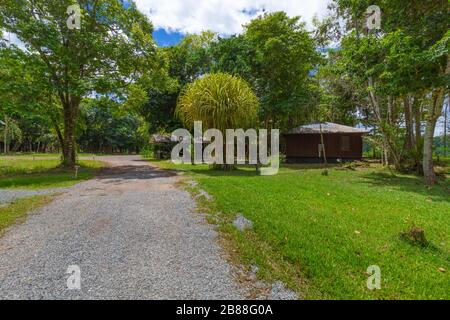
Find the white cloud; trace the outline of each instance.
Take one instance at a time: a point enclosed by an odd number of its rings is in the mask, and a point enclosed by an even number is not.
[[[303,21],[310,25],[312,17],[316,14],[322,16],[326,11],[326,6],[330,0],[162,0],[135,0],[140,11],[148,15],[156,28],[161,28],[167,31],[178,31],[184,33],[198,33],[205,30],[209,30],[217,32],[223,35],[228,35],[242,32],[242,25],[247,23],[253,18],[262,13],[263,8],[267,12],[284,11],[290,16],[301,16]]]
[[[4,32],[2,36],[2,37],[8,44],[12,44],[17,45],[20,49],[25,50],[26,50],[26,48],[23,42],[19,39],[18,38],[16,34],[7,32]]]

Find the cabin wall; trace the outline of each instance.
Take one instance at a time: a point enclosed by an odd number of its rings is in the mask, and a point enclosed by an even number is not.
[[[326,154],[327,158],[331,161],[339,159],[346,160],[360,160],[362,156],[363,143],[361,134],[323,134]],[[320,161],[319,152],[319,146],[321,143],[321,139],[320,134],[290,134],[285,136],[286,140],[286,155],[289,161],[290,160],[301,162],[311,162]]]

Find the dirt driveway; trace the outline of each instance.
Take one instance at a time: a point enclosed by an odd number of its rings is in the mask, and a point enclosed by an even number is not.
[[[242,293],[231,276],[230,267],[223,258],[216,240],[217,234],[201,215],[194,213],[195,203],[187,192],[175,187],[180,178],[171,172],[156,170],[138,156],[95,157],[112,165],[100,177],[74,186],[47,206],[32,214],[24,224],[13,227],[0,239],[0,299],[7,299],[241,299]],[[80,271],[81,289],[68,289],[67,279],[71,288],[77,287],[76,274],[66,273],[69,267]]]

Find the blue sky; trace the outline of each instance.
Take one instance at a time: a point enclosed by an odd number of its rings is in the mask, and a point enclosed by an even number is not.
[[[148,16],[155,28],[154,38],[159,46],[167,46],[176,44],[187,34],[197,34],[206,30],[215,32],[223,36],[241,33],[244,25],[264,12],[284,11],[290,16],[300,16],[305,23],[310,26],[312,19],[315,15],[321,17],[325,15],[327,5],[330,0],[209,0],[135,0],[137,6],[140,11]]]
[[[176,31],[172,32],[168,32],[162,28],[158,28],[153,34],[153,36],[158,46],[163,47],[165,47],[175,45],[179,43],[184,37],[185,36],[181,33]]]

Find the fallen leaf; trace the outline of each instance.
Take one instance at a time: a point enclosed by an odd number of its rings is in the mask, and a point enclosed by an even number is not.
[[[439,268],[438,271],[442,273],[445,273],[447,271],[443,268]]]

